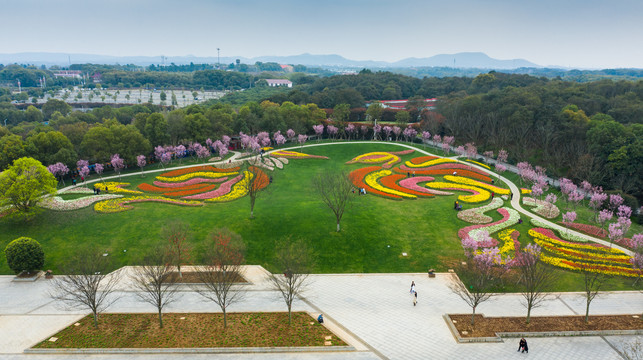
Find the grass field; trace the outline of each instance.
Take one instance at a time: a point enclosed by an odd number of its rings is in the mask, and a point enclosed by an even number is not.
[[[56,271],[63,260],[80,246],[89,245],[109,254],[114,268],[139,263],[147,251],[162,243],[159,233],[162,226],[173,220],[182,220],[190,225],[193,235],[190,241],[192,260],[198,262],[202,244],[212,230],[218,227],[226,227],[242,236],[247,246],[247,263],[261,265],[273,271],[275,241],[287,237],[300,238],[315,251],[314,273],[406,272],[425,272],[430,268],[445,272],[450,260],[465,258],[456,231],[469,224],[457,218],[452,206],[456,196],[439,196],[414,200],[395,201],[371,195],[355,197],[353,205],[342,218],[342,232],[336,233],[334,215],[320,200],[311,187],[311,178],[319,172],[362,168],[364,164],[345,165],[345,162],[360,154],[373,151],[399,151],[405,148],[387,144],[342,144],[304,148],[304,153],[328,156],[331,160],[315,159],[291,159],[284,169],[271,172],[274,181],[257,200],[254,219],[250,219],[249,198],[245,198],[227,203],[207,203],[202,207],[182,207],[174,205],[153,203],[136,203],[133,210],[111,214],[97,214],[92,207],[68,212],[44,211],[28,223],[0,218],[0,249],[4,248],[9,241],[21,236],[31,237],[42,243],[46,256],[45,268]],[[559,280],[554,290],[581,290],[582,280],[577,273],[551,268],[559,274]],[[123,178],[123,182],[130,182],[132,190],[141,182],[151,182],[156,174],[138,175]],[[608,286],[612,289],[631,289],[632,279],[614,278]],[[527,231],[530,227],[526,218],[524,224],[513,227],[521,232],[520,242],[525,245],[529,242]],[[4,256],[0,256],[0,273],[11,274]],[[417,153],[403,156],[403,161],[422,154]],[[508,284],[504,291],[513,289],[512,284]],[[494,221],[500,219],[499,214],[494,213]],[[465,208],[480,206],[464,204]]]

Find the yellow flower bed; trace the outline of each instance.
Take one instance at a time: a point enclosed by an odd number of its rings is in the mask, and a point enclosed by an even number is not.
[[[351,160],[347,162],[347,164],[360,163],[368,163],[366,164],[375,163],[379,163],[383,162],[388,165],[393,165],[401,160],[399,156],[386,152],[371,152],[364,154],[360,155]]]
[[[425,184],[425,186],[435,189],[449,189],[456,190],[460,189],[473,190],[479,193],[476,195],[459,195],[458,200],[466,202],[475,203],[485,201],[490,198],[490,192],[484,189],[473,186],[462,184],[439,182],[430,182]]]
[[[470,162],[478,165],[483,167],[487,169],[491,169],[490,168],[488,165],[481,163],[480,162],[468,159],[468,160],[465,161]]]
[[[193,172],[184,175],[173,177],[169,177],[157,176],[156,179],[160,181],[167,182],[180,182],[188,180],[195,177],[212,178],[218,178],[230,176],[239,174],[236,172]]]
[[[248,193],[247,189],[248,187],[247,182],[252,178],[253,174],[247,171],[244,171],[244,178],[238,182],[234,184],[230,192],[224,195],[214,198],[205,200],[211,202],[227,202],[232,201],[238,199],[247,195]]]
[[[529,189],[524,188],[520,188],[521,194],[530,194],[532,191]]]
[[[586,269],[587,271],[601,273],[609,275],[636,277],[642,276],[633,269],[620,266],[610,265],[604,265],[581,262],[574,261],[556,257],[546,255],[541,253],[540,260],[548,264],[558,267],[570,270],[579,270]]]
[[[113,182],[107,182],[103,183],[94,183],[94,187],[104,192],[108,188],[107,193],[133,194],[142,194],[142,191],[130,190],[121,188],[121,186],[129,186],[131,183]]]
[[[512,237],[510,236],[517,230],[513,229],[508,229],[499,233],[498,236],[499,238],[503,243],[499,250],[500,254],[505,255],[515,252],[515,245]]]
[[[510,190],[498,187],[494,185],[489,184],[475,180],[466,177],[458,176],[447,175],[443,177],[446,180],[461,184],[463,184],[480,187],[494,192],[495,194],[506,195],[510,194]]]
[[[204,203],[197,201],[174,199],[168,198],[161,196],[151,196],[144,195],[140,196],[135,196],[105,200],[94,204],[94,211],[101,213],[114,213],[128,210],[134,208],[126,203],[134,202],[144,202],[148,201],[161,202],[180,205],[198,206]]]
[[[446,163],[457,163],[457,161],[452,159],[444,158],[438,158],[440,159],[435,159],[431,160],[418,164],[413,164],[412,162],[408,161],[404,162],[406,166],[415,168],[426,167]]]
[[[623,252],[615,248],[599,247],[588,244],[584,244],[559,241],[561,240],[551,238],[534,230],[535,229],[529,229],[528,234],[536,240],[549,242],[555,246],[566,247],[575,249],[592,250],[598,252],[610,253],[615,254],[623,254]]]
[[[417,196],[409,194],[395,190],[387,188],[381,185],[377,181],[378,179],[385,176],[391,175],[393,173],[389,170],[381,170],[375,172],[369,173],[365,178],[365,183],[373,188],[382,192],[400,196],[407,198],[413,199],[417,198]]]

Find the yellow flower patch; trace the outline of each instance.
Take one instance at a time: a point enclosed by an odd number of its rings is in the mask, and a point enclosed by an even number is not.
[[[160,181],[167,182],[180,182],[188,180],[195,177],[210,178],[218,178],[236,175],[239,173],[237,172],[193,172],[181,176],[169,177],[157,176],[156,179]]]
[[[390,167],[401,160],[399,156],[386,152],[370,152],[358,156],[347,162],[346,164],[361,163],[369,164],[378,163],[384,163]]]
[[[122,198],[111,199],[95,203],[94,208],[95,211],[101,213],[114,213],[128,210],[134,208],[130,205],[126,205],[129,203],[136,202],[146,202],[150,201],[155,202],[161,202],[179,205],[196,206],[202,206],[204,203],[197,201],[173,199],[161,196],[149,196],[143,195],[141,196],[134,196]]]
[[[485,201],[490,198],[490,192],[484,189],[478,187],[462,184],[451,183],[441,182],[430,182],[425,184],[425,186],[435,189],[442,189],[457,190],[459,189],[476,191],[479,194],[471,195],[459,195],[458,200],[465,202],[475,203]]]
[[[365,178],[365,183],[375,189],[382,192],[390,194],[396,195],[407,198],[413,199],[417,198],[417,196],[409,194],[395,190],[387,188],[379,184],[377,180],[382,177],[387,176],[393,173],[389,170],[381,170],[375,172],[369,173]]]
[[[461,184],[464,184],[478,187],[486,189],[494,192],[495,194],[506,195],[510,194],[510,190],[498,187],[494,185],[489,184],[479,181],[471,179],[466,177],[458,176],[447,175],[443,177],[446,180]]]
[[[238,182],[234,184],[230,192],[224,195],[214,198],[205,200],[211,202],[227,202],[235,200],[245,196],[248,194],[248,181],[252,178],[253,174],[247,171],[244,171],[244,178]]]
[[[457,161],[452,159],[444,158],[438,158],[440,159],[435,159],[420,163],[421,164],[415,164],[409,161],[406,161],[405,164],[406,166],[414,168],[427,167],[440,164],[447,163],[457,163]]]
[[[109,193],[130,194],[142,194],[142,192],[134,190],[130,190],[121,188],[121,187],[130,185],[130,183],[114,182],[106,182],[104,183],[95,183],[94,186],[96,188]]]
[[[483,167],[487,169],[491,169],[490,168],[488,165],[481,163],[480,162],[468,159],[466,161]]]

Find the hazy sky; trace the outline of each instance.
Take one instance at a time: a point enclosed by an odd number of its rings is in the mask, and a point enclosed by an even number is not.
[[[409,57],[428,57],[436,54],[479,51],[499,59],[523,58],[538,64],[593,68],[622,67],[643,67],[643,0],[403,0],[393,1],[371,0],[278,0],[0,0],[2,15],[0,22],[0,53],[35,52],[83,53],[109,55],[180,55],[217,56],[216,47],[221,48],[221,56],[297,55],[302,53],[323,54],[338,54],[351,59],[394,61]]]

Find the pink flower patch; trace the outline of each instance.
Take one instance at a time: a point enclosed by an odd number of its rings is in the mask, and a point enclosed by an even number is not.
[[[173,183],[169,183],[158,181],[154,181],[153,183],[155,186],[171,188],[180,187],[197,184],[202,183],[218,183],[223,182],[228,179],[227,177],[215,178],[202,178],[196,177],[198,178],[193,178],[183,182]]]
[[[429,176],[420,176],[414,177],[404,179],[399,181],[398,184],[402,187],[411,190],[419,192],[437,195],[452,195],[452,193],[436,190],[430,189],[417,185],[418,183],[423,182],[429,182],[434,180],[434,178]]]
[[[183,199],[196,200],[202,200],[215,198],[226,194],[230,192],[232,188],[232,186],[238,182],[243,178],[243,173],[234,178],[223,183],[215,190],[199,194],[188,196],[183,197]]]
[[[508,211],[503,208],[501,208],[497,210],[503,217],[504,218],[500,220],[493,223],[487,224],[485,224],[471,225],[463,228],[458,231],[458,236],[462,239],[463,239],[468,236],[468,233],[472,230],[485,227],[489,227],[500,224],[509,220],[510,215]]]

